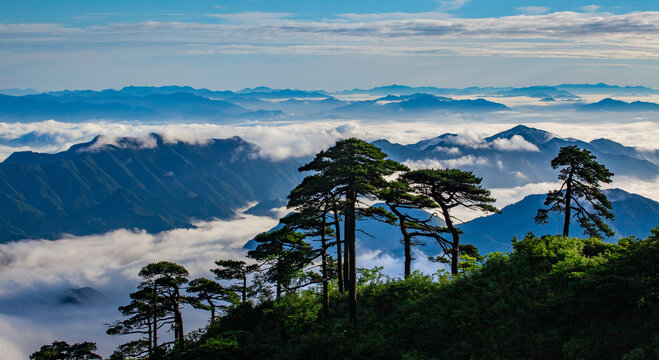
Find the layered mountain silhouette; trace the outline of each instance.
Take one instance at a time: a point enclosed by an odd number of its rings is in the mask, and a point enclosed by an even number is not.
[[[192,219],[231,218],[235,210],[250,201],[284,197],[300,180],[296,160],[274,161],[260,157],[256,146],[236,137],[222,140],[214,139],[202,144],[170,143],[155,133],[146,138],[131,138],[109,139],[100,136],[90,142],[73,146],[67,151],[55,154],[15,152],[0,165],[0,242],[30,238],[56,238],[63,233],[79,235],[101,233],[120,228],[137,228],[154,232],[180,227],[190,227]]]
[[[112,139],[99,136],[90,142],[72,146],[69,150],[55,154],[16,152],[0,164],[0,242],[28,238],[57,238],[63,233],[81,235],[105,232],[121,228],[139,228],[152,232],[192,226],[193,219],[231,218],[235,210],[251,201],[264,202],[249,212],[258,215],[273,215],[268,210],[282,205],[281,199],[302,179],[297,167],[307,159],[291,159],[276,161],[260,157],[258,147],[237,137],[198,144],[170,142],[158,135],[153,134],[144,138],[126,138]],[[562,146],[574,145],[591,150],[597,159],[616,174],[640,179],[653,180],[659,175],[656,152],[643,152],[606,139],[594,140],[588,143],[572,139],[560,139],[545,131],[520,125],[483,139],[468,139],[452,133],[406,145],[395,144],[385,140],[375,141],[390,157],[414,167],[455,167],[472,171],[483,178],[485,188],[508,188],[535,182],[556,181],[557,171],[550,167],[550,162]],[[49,141],[38,134],[26,134],[10,142]]]
[[[658,93],[654,89],[639,87],[621,87],[602,84],[567,85],[555,86],[535,86],[518,88],[506,87],[472,87],[460,89],[429,87],[412,87],[400,85],[384,86],[366,90],[355,89],[332,93],[320,90],[274,89],[265,87],[249,88],[238,91],[198,89],[187,86],[129,86],[118,90],[108,89],[99,91],[85,90],[68,90],[38,93],[33,90],[8,89],[0,92],[0,121],[38,121],[52,119],[63,121],[111,120],[168,121],[202,120],[218,123],[231,123],[243,120],[267,120],[287,117],[304,119],[308,118],[401,117],[440,113],[472,113],[502,111],[509,110],[508,106],[490,99],[523,96],[536,98],[546,104],[540,107],[561,110],[636,112],[647,111],[657,111],[659,104],[637,101],[629,103],[609,98],[590,104],[584,104],[572,90],[582,93],[617,95],[646,95]],[[468,96],[472,99],[455,99],[450,96]],[[351,98],[356,95],[365,95],[367,99]]]
[[[512,240],[514,236],[521,240],[527,233],[532,232],[537,236],[562,234],[563,224],[562,214],[551,214],[547,224],[536,224],[534,218],[538,209],[542,208],[546,194],[528,195],[520,201],[503,208],[501,214],[493,214],[475,219],[458,226],[463,232],[460,237],[462,244],[474,244],[483,255],[495,251],[502,252],[512,251]],[[604,240],[612,242],[621,237],[636,236],[643,238],[649,235],[652,228],[659,224],[659,203],[636,194],[631,194],[619,189],[611,189],[603,191],[611,202],[615,220],[607,222],[615,232],[614,236]],[[357,225],[358,231],[356,235],[360,252],[379,252],[397,257],[403,256],[402,236],[398,227],[371,219],[366,218],[358,220]],[[434,239],[418,237],[414,240],[418,245],[414,248],[429,256],[435,256],[443,251]],[[572,221],[569,236],[584,237],[583,231],[577,221]],[[432,213],[422,210],[409,210],[405,212],[419,219],[429,219]],[[245,244],[244,248],[251,250],[258,244],[252,240]],[[432,217],[434,225],[442,226],[443,222],[437,217]],[[387,208],[384,204],[377,204],[376,206]],[[280,228],[281,224],[272,229]],[[450,239],[450,233],[445,236]]]
[[[525,96],[537,98],[571,99],[575,99],[579,98],[579,97],[565,90],[559,89],[555,87],[547,86],[531,86],[533,87],[516,88],[514,89],[497,91],[495,95],[504,96]]]
[[[424,93],[416,93],[418,94],[396,96],[391,95],[373,100],[358,101],[342,107],[329,111],[333,115],[348,116],[352,117],[356,116],[368,118],[386,115],[395,115],[398,117],[409,115],[416,115],[424,113],[439,112],[478,112],[501,111],[509,110],[508,106],[482,99],[468,100],[456,100]]]
[[[637,101],[631,102],[627,102],[613,99],[609,98],[604,99],[595,103],[584,105],[579,110],[592,111],[624,111],[628,112],[639,111],[659,111],[659,104],[648,102]]]
[[[372,143],[381,148],[393,159],[405,163],[411,167],[455,167],[472,171],[483,179],[484,186],[497,188],[523,185],[529,183],[556,181],[557,171],[551,168],[550,162],[558,153],[561,147],[573,145],[589,150],[597,157],[597,161],[603,164],[615,174],[647,180],[654,180],[659,174],[659,165],[647,159],[656,159],[656,152],[642,152],[607,139],[594,140],[589,143],[574,139],[563,139],[545,131],[520,125],[513,128],[483,139],[472,139],[449,133],[413,144],[403,145],[390,142],[386,140],[377,140]]]
[[[547,224],[536,224],[534,219],[537,209],[545,208],[544,203],[546,193],[528,196],[516,203],[503,208],[501,214],[495,214],[475,219],[459,227],[464,233],[460,240],[478,247],[482,253],[497,251],[503,252],[512,251],[511,238],[516,237],[521,240],[527,233],[531,232],[537,236],[562,234],[563,228],[564,214],[551,213]],[[606,221],[615,232],[615,235],[607,240],[612,241],[619,238],[630,236],[636,236],[644,238],[650,235],[650,230],[659,224],[659,203],[636,194],[631,194],[619,189],[612,189],[602,191],[611,202],[615,221]],[[584,237],[583,230],[576,221],[572,221],[570,227],[570,236]]]

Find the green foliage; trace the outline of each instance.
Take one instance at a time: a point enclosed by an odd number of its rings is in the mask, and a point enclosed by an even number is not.
[[[93,352],[97,350],[96,344],[91,342],[76,343],[71,345],[63,341],[56,341],[51,344],[42,346],[39,350],[30,355],[30,360],[82,360],[103,359],[97,354]]]
[[[179,350],[183,348],[184,342],[183,320],[180,308],[183,302],[189,300],[181,294],[181,287],[188,282],[188,272],[183,266],[167,261],[161,261],[156,263],[150,263],[143,267],[138,274],[143,280],[138,286],[138,290],[130,294],[131,302],[123,306],[119,306],[119,310],[125,318],[109,324],[106,333],[110,335],[140,335],[139,339],[120,345],[114,356],[115,358],[128,357],[139,358],[146,355],[153,357],[166,351],[165,346],[172,343],[159,344],[158,329],[169,323],[175,334],[175,339],[173,343]]]
[[[215,281],[204,278],[198,278],[189,282],[187,289],[188,294],[189,292],[197,295],[195,297],[191,297],[186,299],[194,308],[211,311],[211,321],[215,319],[216,309],[222,309],[226,308],[227,304],[236,304],[239,300],[238,294],[224,287]]]
[[[610,183],[613,175],[605,166],[595,161],[596,157],[585,149],[580,149],[574,145],[561,148],[558,155],[551,162],[552,168],[562,167],[557,178],[563,182],[560,189],[550,191],[547,196],[544,205],[551,206],[547,209],[539,209],[535,219],[537,223],[546,223],[550,212],[565,213],[564,228],[563,236],[569,236],[569,225],[572,217],[576,217],[585,234],[594,237],[600,237],[602,233],[613,237],[614,233],[602,219],[613,219],[612,206],[609,200],[600,190],[600,182]],[[592,209],[587,208],[583,203],[588,204]]]
[[[286,295],[278,301],[266,301],[259,304],[244,304],[229,309],[227,315],[214,322],[203,336],[185,352],[174,357],[180,359],[460,359],[651,359],[655,354],[659,337],[659,228],[655,228],[648,239],[625,238],[614,244],[607,244],[596,238],[584,239],[550,236],[536,237],[530,234],[515,243],[512,254],[490,253],[482,265],[468,270],[469,276],[433,278],[416,272],[403,281],[383,277],[378,269],[360,271],[359,301],[360,317],[356,327],[350,326],[345,316],[344,294],[333,291],[329,319],[320,318],[320,298],[311,290]],[[477,260],[477,254],[466,249],[470,256]]]
[[[257,248],[248,252],[248,257],[262,262],[267,266],[262,273],[263,278],[268,282],[276,284],[277,298],[281,295],[282,291],[293,291],[303,286],[305,280],[311,275],[304,271],[317,255],[315,250],[304,240],[306,234],[295,231],[292,227],[284,226],[283,228],[257,235],[254,240],[258,243]]]
[[[491,192],[481,186],[482,178],[476,176],[470,171],[464,171],[457,169],[420,169],[403,173],[400,178],[413,192],[429,198],[437,208],[446,225],[445,229],[435,232],[434,237],[444,250],[444,254],[451,262],[451,273],[456,276],[460,270],[460,240],[459,236],[461,232],[454,223],[457,219],[453,213],[455,208],[459,207],[486,212],[500,212],[497,208],[492,205],[496,200],[490,196]],[[450,240],[440,236],[439,232],[446,232],[451,234]]]
[[[247,301],[248,297],[253,294],[253,288],[247,284],[247,276],[257,271],[259,267],[257,264],[248,264],[244,261],[223,259],[214,262],[219,267],[210,270],[215,275],[218,280],[238,280],[241,282],[232,284],[228,289],[240,295],[243,302]]]
[[[386,280],[390,280],[388,276],[383,274],[382,271],[384,269],[382,266],[376,267],[372,269],[361,268],[357,268],[357,286],[363,286],[369,284],[383,284]]]

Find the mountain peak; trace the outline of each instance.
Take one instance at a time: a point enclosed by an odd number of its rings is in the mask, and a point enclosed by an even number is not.
[[[537,145],[544,143],[555,137],[554,135],[549,132],[542,130],[526,126],[521,124],[509,129],[501,132],[487,138],[484,140],[491,141],[495,139],[504,138],[508,139],[516,135],[522,136],[525,140]]]

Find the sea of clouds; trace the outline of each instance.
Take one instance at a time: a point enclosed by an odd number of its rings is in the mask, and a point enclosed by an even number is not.
[[[275,218],[240,213],[236,219],[197,222],[194,229],[176,229],[152,235],[138,229],[122,229],[103,234],[84,236],[64,236],[57,241],[28,240],[0,245],[0,346],[6,359],[23,359],[41,345],[56,340],[64,340],[70,343],[88,340],[96,341],[105,356],[126,338],[106,336],[104,324],[120,318],[117,306],[128,302],[128,294],[136,288],[138,269],[150,262],[166,260],[183,264],[193,276],[210,276],[208,269],[220,258],[244,258],[243,245],[257,234],[276,226]],[[455,144],[504,150],[538,151],[536,146],[519,137],[488,142],[484,138],[518,124],[522,124],[548,131],[559,137],[589,140],[606,138],[644,150],[659,150],[657,118],[647,115],[626,117],[616,114],[603,114],[594,119],[588,114],[552,114],[509,113],[504,116],[495,114],[466,116],[458,115],[409,121],[324,120],[299,122],[253,123],[230,125],[199,123],[148,124],[136,122],[111,122],[99,120],[77,123],[69,123],[52,120],[29,123],[0,123],[0,161],[17,151],[59,152],[74,144],[89,141],[102,134],[97,144],[115,144],[117,137],[129,136],[143,139],[140,146],[153,147],[148,134],[157,132],[167,141],[203,143],[209,139],[239,136],[259,146],[259,156],[276,159],[311,155],[330,146],[339,138],[357,137],[367,140],[386,139],[393,142],[408,144],[450,132],[456,134]],[[556,182],[530,183],[517,187],[491,189],[499,208],[520,200],[526,195],[541,193],[556,187]],[[359,254],[359,267],[383,266],[385,274],[402,276],[402,260],[392,255],[366,249]],[[617,187],[659,201],[659,179],[645,181],[617,175],[608,187]],[[58,301],[66,289],[91,286],[103,293],[103,302],[84,306],[62,304]],[[409,162],[409,166],[456,166],[486,162],[485,158],[455,154],[455,158],[441,162]],[[208,317],[203,311],[186,310],[186,332],[205,325]],[[425,255],[419,253],[413,267],[428,273],[436,272],[440,265],[427,262]],[[464,212],[455,215],[466,221],[482,214]],[[23,137],[23,142],[10,142]]]

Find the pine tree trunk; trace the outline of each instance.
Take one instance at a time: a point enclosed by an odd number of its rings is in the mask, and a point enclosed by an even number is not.
[[[399,219],[399,224],[402,236],[403,236],[404,254],[404,278],[407,279],[411,274],[411,264],[412,260],[411,249],[411,237],[408,232],[407,229],[404,215],[392,206],[390,208]]]
[[[148,330],[148,350],[149,358],[152,358],[153,356],[153,334],[152,321],[147,316]]]
[[[567,187],[566,187],[565,210],[565,217],[563,231],[563,236],[565,237],[569,236],[569,229],[571,214],[571,201],[572,187],[571,189],[572,183],[572,177],[573,173],[571,171],[567,178],[566,183]]]
[[[405,233],[404,236],[405,257],[404,262],[405,260],[404,269],[404,278],[407,279],[411,274],[411,264],[412,260],[411,251],[411,240],[410,236]]]
[[[453,239],[452,248],[451,271],[452,275],[457,275],[458,273],[459,255],[459,235],[456,229],[454,227],[451,231],[451,232]]]
[[[443,216],[447,227],[452,236],[451,262],[451,271],[452,275],[458,275],[459,253],[459,233],[453,224],[448,207],[444,206],[440,204],[442,211]]]
[[[175,324],[175,341],[180,351],[184,351],[184,339],[183,322],[179,304],[180,300],[180,295],[179,290],[180,289],[176,288],[174,294],[174,304],[175,320],[174,318]]]
[[[154,296],[153,309],[152,307],[153,315],[153,347],[154,351],[157,351],[158,343],[158,320],[157,322],[158,316],[158,296],[157,289],[155,284],[154,282],[153,292]]]
[[[356,266],[355,245],[356,241],[355,237],[356,225],[355,211],[356,199],[356,184],[352,184],[352,188],[349,190],[348,197],[348,206],[345,216],[345,232],[346,246],[349,253],[349,285],[348,289],[349,315],[351,323],[355,326],[357,321],[356,286]]]
[[[343,273],[344,281],[344,291],[348,290],[350,286],[350,249],[348,243],[348,236],[346,232],[348,228],[345,217],[344,218],[344,237],[343,242],[344,246],[343,251],[344,249]]]
[[[215,318],[215,306],[211,300],[209,298],[207,301],[209,305],[211,313],[211,323]]]
[[[242,302],[244,303],[246,302],[247,288],[247,275],[244,271],[243,273],[243,277],[242,296]]]
[[[333,212],[334,214],[334,222],[336,235],[337,257],[337,266],[338,286],[339,292],[344,293],[344,284],[342,250],[341,236],[339,219],[337,210],[335,208]]]
[[[326,232],[326,213],[322,213],[322,217],[321,244],[321,257],[322,277],[322,281],[323,295],[322,293],[323,301],[322,305],[324,317],[329,319],[329,304],[328,283],[327,260]]]

